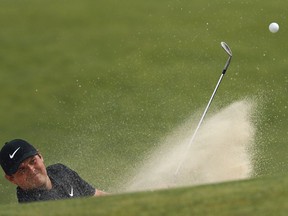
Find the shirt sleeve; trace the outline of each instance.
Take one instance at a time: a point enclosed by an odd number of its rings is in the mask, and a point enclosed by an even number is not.
[[[94,195],[96,191],[95,187],[94,187],[79,176],[79,174],[73,170],[65,166],[66,169],[70,172],[71,178],[72,180],[73,178],[73,182],[78,189],[82,196],[92,196]]]
[[[73,172],[76,179],[76,183],[80,186],[78,187],[81,188],[82,195],[85,196],[93,196],[95,194],[96,190],[95,188],[84,180],[74,171],[71,172]]]

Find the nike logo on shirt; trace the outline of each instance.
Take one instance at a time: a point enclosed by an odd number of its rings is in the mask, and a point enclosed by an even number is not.
[[[73,197],[74,193],[73,195],[73,187],[71,187],[71,191],[72,192],[68,193],[70,197]]]
[[[9,154],[10,159],[14,159],[13,158],[17,152],[20,148],[19,146],[11,155]]]

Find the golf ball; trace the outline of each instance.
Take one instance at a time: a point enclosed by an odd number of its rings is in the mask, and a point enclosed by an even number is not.
[[[274,33],[278,32],[279,28],[279,26],[276,22],[272,22],[269,26],[269,28],[270,32]]]

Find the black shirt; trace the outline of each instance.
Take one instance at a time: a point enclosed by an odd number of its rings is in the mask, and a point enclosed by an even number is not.
[[[51,181],[52,185],[52,189],[50,190],[41,189],[23,190],[19,187],[17,187],[17,195],[19,203],[28,202],[38,201],[53,200],[72,198],[87,196],[94,196],[96,189],[85,181],[74,171],[62,164],[55,164],[47,167],[47,173]]]

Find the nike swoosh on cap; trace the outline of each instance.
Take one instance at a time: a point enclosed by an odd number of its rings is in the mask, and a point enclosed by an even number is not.
[[[9,154],[10,159],[13,159],[15,155],[20,148],[19,146],[12,154]]]

